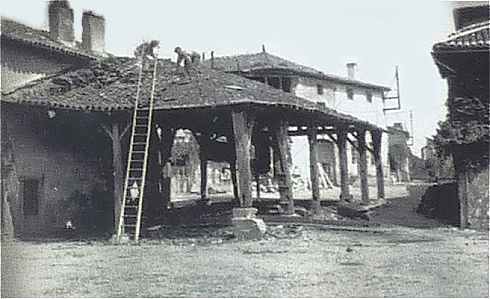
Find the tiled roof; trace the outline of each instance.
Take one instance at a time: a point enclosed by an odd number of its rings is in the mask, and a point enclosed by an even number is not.
[[[434,45],[434,51],[445,50],[472,49],[490,49],[490,21],[486,21],[481,23],[475,24],[465,27],[450,35],[449,38],[443,41],[439,42]]]
[[[210,58],[203,63],[209,66],[212,64],[214,68],[228,72],[239,72],[246,73],[258,71],[275,70],[281,70],[295,73],[296,74],[320,79],[329,81],[333,81],[345,84],[360,86],[368,88],[386,90],[390,89],[387,87],[378,85],[329,74],[326,74],[316,69],[298,64],[285,59],[266,52],[259,52],[261,53],[249,54],[245,54],[233,56],[229,56],[215,57],[212,63]]]
[[[183,68],[168,60],[160,60],[158,67],[154,108],[158,110],[183,109],[227,106],[246,103],[259,105],[280,107],[318,113],[327,118],[334,119],[344,122],[362,124],[368,127],[377,128],[375,125],[335,111],[261,83],[236,75],[212,69],[204,65],[196,65],[190,75],[186,75]],[[133,109],[138,75],[138,70],[135,59],[122,57],[113,57],[103,60],[92,62],[88,67],[65,72],[34,81],[11,92],[2,94],[2,102],[51,107],[63,109],[93,111],[105,111]],[[149,98],[151,70],[144,71],[141,99]]]
[[[58,41],[52,39],[47,31],[36,29],[20,23],[9,18],[1,17],[1,33],[2,39],[8,39],[27,44],[36,47],[42,48],[59,53],[72,56],[78,56],[86,58],[97,58],[94,55],[86,51],[73,47],[68,46]]]

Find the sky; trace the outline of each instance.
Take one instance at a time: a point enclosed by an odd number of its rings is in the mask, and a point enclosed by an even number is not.
[[[298,63],[313,67],[325,73],[346,76],[345,63],[355,61],[358,65],[357,77],[364,81],[395,87],[394,74],[395,66],[399,66],[401,105],[403,110],[387,114],[388,121],[402,121],[410,130],[409,111],[413,111],[413,128],[414,144],[411,152],[420,156],[420,149],[425,143],[425,138],[434,134],[438,121],[445,118],[446,112],[447,84],[440,76],[430,54],[434,43],[444,39],[454,30],[452,16],[451,3],[438,1],[336,1],[302,0],[252,0],[162,1],[70,0],[75,16],[75,37],[81,41],[81,17],[83,10],[91,10],[106,17],[106,50],[114,54],[127,56],[132,55],[134,48],[144,40],[160,39],[160,56],[175,59],[173,49],[177,46],[209,55],[212,50],[218,56],[260,52],[263,44],[268,52]],[[47,2],[40,0],[8,0],[2,2],[1,15],[9,17],[34,27],[47,29]]]

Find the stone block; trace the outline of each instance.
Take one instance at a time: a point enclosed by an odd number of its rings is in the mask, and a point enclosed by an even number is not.
[[[233,233],[236,238],[242,240],[248,240],[261,239],[266,231],[266,225],[262,219],[254,218],[232,218],[233,229]]]
[[[233,210],[233,219],[232,217],[233,233],[237,239],[247,240],[254,239],[259,239],[263,236],[266,231],[266,226],[263,220],[256,218],[257,208],[237,208]]]

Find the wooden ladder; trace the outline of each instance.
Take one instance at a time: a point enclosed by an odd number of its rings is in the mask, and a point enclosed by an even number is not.
[[[152,74],[152,82],[150,98],[147,106],[140,102],[140,94],[142,86],[142,80],[145,58],[142,58],[140,66],[135,104],[132,123],[132,131],[130,141],[126,176],[119,218],[116,238],[119,242],[124,235],[135,241],[139,240],[141,224],[146,172],[147,168],[148,156],[152,123],[153,107],[158,60],[155,56]]]

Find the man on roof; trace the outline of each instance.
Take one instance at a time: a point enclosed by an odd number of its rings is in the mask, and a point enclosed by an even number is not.
[[[150,60],[156,59],[155,47],[156,48],[160,47],[159,46],[159,41],[155,40],[151,40],[153,41],[143,43],[137,47],[134,53],[135,57],[136,57],[143,60],[146,59],[152,59]]]
[[[187,53],[187,52],[181,49],[181,47],[177,47],[173,50],[177,55],[177,66],[181,66],[182,61],[184,62],[184,66],[187,72],[188,72],[191,65],[200,61],[200,56],[197,52],[193,51],[191,53]]]

